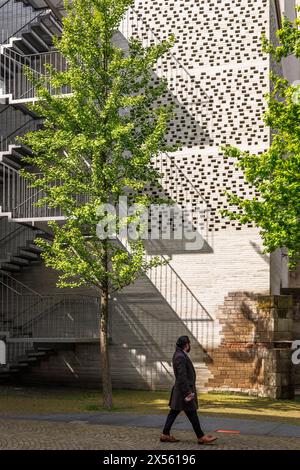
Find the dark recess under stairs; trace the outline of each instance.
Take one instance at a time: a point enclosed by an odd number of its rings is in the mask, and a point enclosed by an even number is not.
[[[17,357],[14,363],[10,363],[8,366],[0,366],[0,383],[10,383],[15,381],[19,381],[23,372],[26,372],[33,367],[37,366],[43,361],[48,360],[50,356],[57,354],[57,352],[55,349],[42,347],[38,347],[35,349],[28,349],[25,354]]]

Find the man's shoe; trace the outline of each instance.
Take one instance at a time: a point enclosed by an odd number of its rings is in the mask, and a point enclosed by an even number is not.
[[[179,442],[179,440],[174,437],[175,436],[169,435],[161,434],[160,439],[161,442]]]
[[[210,444],[218,439],[216,438],[218,437],[215,437],[211,435],[204,435],[203,437],[199,438],[198,439],[198,444]]]

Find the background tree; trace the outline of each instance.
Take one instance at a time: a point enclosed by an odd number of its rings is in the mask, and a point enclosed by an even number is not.
[[[253,222],[259,227],[264,246],[264,252],[272,253],[275,249],[286,247],[289,258],[289,264],[291,268],[295,266],[300,257],[300,129],[300,89],[286,80],[271,74],[273,85],[271,93],[267,95],[267,110],[264,118],[265,124],[271,128],[272,136],[272,141],[269,149],[259,155],[253,155],[248,152],[243,152],[235,147],[225,147],[225,156],[237,158],[237,166],[243,170],[245,178],[257,191],[258,196],[250,199],[226,192],[229,203],[235,205],[236,213],[232,210],[222,210],[221,213],[244,224]],[[288,18],[283,18],[282,28],[277,31],[279,43],[278,47],[269,43],[267,39],[263,37],[263,48],[265,52],[272,54],[276,61],[280,62],[282,58],[292,54],[300,59],[300,22],[297,18],[293,23]]]
[[[75,0],[69,5],[68,0],[64,3],[68,14],[63,21],[62,39],[56,41],[56,46],[68,64],[66,70],[58,71],[50,67],[42,78],[36,79],[34,72],[27,72],[35,84],[39,99],[33,106],[36,113],[45,118],[43,129],[29,133],[21,140],[34,151],[26,161],[42,174],[39,178],[27,169],[24,174],[42,195],[37,205],[61,209],[66,218],[64,223],[49,222],[54,236],[52,244],[42,239],[38,243],[43,249],[45,264],[59,272],[59,287],[91,286],[96,289],[101,299],[100,324],[100,344],[102,363],[103,403],[104,407],[112,407],[112,389],[107,339],[108,327],[108,302],[110,294],[134,282],[138,276],[160,263],[158,258],[145,262],[143,241],[139,238],[130,242],[130,253],[116,240],[98,238],[97,226],[107,214],[99,209],[104,203],[117,206],[120,196],[128,196],[130,203],[142,204],[147,208],[153,202],[159,203],[166,202],[148,194],[146,188],[157,186],[159,175],[150,162],[159,152],[169,150],[163,141],[172,112],[171,107],[157,102],[166,92],[166,84],[163,80],[153,82],[153,68],[158,59],[173,45],[173,39],[145,48],[136,40],[129,41],[129,48],[126,53],[116,45],[116,34],[122,17],[133,0]],[[118,227],[134,220],[141,229],[142,214],[138,212],[135,216],[111,217]],[[59,94],[69,89],[71,93],[64,96]],[[50,87],[55,88],[57,93],[50,93]]]

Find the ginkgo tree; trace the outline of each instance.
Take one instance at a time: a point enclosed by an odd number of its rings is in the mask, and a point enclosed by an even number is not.
[[[249,198],[226,192],[229,203],[236,207],[220,211],[232,220],[236,219],[245,224],[253,222],[259,227],[264,246],[264,252],[271,253],[280,247],[283,256],[288,255],[290,268],[295,267],[300,258],[300,100],[299,85],[290,83],[285,79],[272,73],[272,90],[267,97],[267,110],[264,118],[265,124],[271,128],[272,136],[270,148],[258,155],[232,147],[225,147],[225,156],[234,158],[238,167],[243,171],[246,181],[254,187],[257,193],[256,197]],[[284,17],[282,21],[282,27],[277,31],[278,45],[271,44],[265,36],[263,40],[263,48],[265,52],[271,54],[278,63],[284,57],[293,55],[300,60],[300,19],[292,21]]]
[[[158,204],[167,202],[146,189],[157,187],[160,176],[151,160],[161,152],[170,150],[164,140],[173,111],[164,98],[167,86],[166,81],[153,76],[153,69],[157,61],[173,46],[173,37],[158,44],[145,47],[138,41],[131,38],[125,51],[118,46],[117,33],[121,21],[132,0],[75,0],[65,3],[66,15],[63,21],[62,37],[55,41],[56,48],[68,63],[64,70],[56,70],[49,65],[43,76],[36,77],[34,70],[27,70],[28,75],[34,83],[38,99],[33,105],[34,111],[45,119],[43,129],[27,134],[22,140],[33,152],[26,162],[39,171],[39,176],[26,168],[24,175],[41,196],[38,205],[58,208],[64,215],[64,222],[49,221],[54,238],[51,243],[41,239],[37,242],[43,249],[43,257],[46,265],[58,271],[58,287],[70,287],[89,286],[96,289],[101,300],[99,311],[99,329],[102,370],[103,402],[104,407],[112,408],[112,387],[108,346],[108,304],[111,294],[134,282],[138,276],[162,262],[157,256],[147,260],[141,235],[129,240],[129,250],[116,239],[100,236],[97,228],[102,222],[115,223],[117,228],[132,222],[142,230],[143,210],[130,215],[113,215],[103,209],[109,205],[117,208],[121,197],[127,197],[129,202],[147,209],[153,201]],[[70,93],[61,94],[62,89]]]

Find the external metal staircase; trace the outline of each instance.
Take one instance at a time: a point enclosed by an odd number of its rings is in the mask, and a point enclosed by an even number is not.
[[[40,9],[36,9],[29,5],[22,2],[17,2],[14,0],[7,0],[0,8],[1,22],[5,25],[5,29],[2,29],[0,37],[2,48],[2,52],[5,47],[12,47],[18,52],[24,54],[33,54],[41,52],[50,51],[53,47],[53,35],[60,36],[62,30],[60,22],[49,8]]]
[[[74,294],[66,294],[42,295],[27,286],[6,273],[0,273],[0,338],[5,341],[7,348],[7,364],[0,367],[0,379],[7,381],[20,376],[22,372],[37,364],[59,349],[62,344],[84,342],[99,342],[99,334],[98,316],[99,312],[99,301],[97,297]]]
[[[44,237],[46,236],[44,232],[36,230],[29,226],[26,226],[11,222],[5,217],[0,217],[0,271],[3,271],[11,273],[17,273],[23,268],[28,267],[39,262],[40,262],[40,257],[41,249],[33,241],[38,237]]]
[[[23,109],[26,110],[26,104],[31,103],[37,100],[36,87],[28,77],[26,73],[26,68],[28,68],[36,80],[45,76],[50,76],[51,72],[45,70],[45,65],[52,65],[56,71],[63,71],[67,69],[67,64],[65,59],[59,52],[55,51],[40,54],[22,55],[9,48],[4,48],[0,57],[0,64],[2,72],[2,82],[0,82],[0,99],[2,103],[17,105],[23,104]],[[59,90],[56,88],[52,88],[50,83],[45,85],[49,92],[54,95],[59,95],[68,94],[72,91],[67,87],[63,87]]]
[[[18,138],[27,133],[33,131],[38,130],[42,128],[42,120],[32,118],[28,120],[18,128],[9,134],[0,138],[0,161],[17,170],[24,166],[23,157],[28,156],[32,154],[31,149],[19,141]]]

